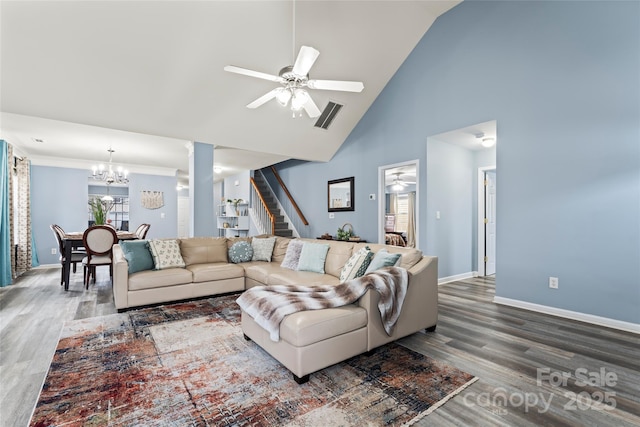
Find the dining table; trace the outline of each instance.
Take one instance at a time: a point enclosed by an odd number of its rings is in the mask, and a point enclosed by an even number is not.
[[[64,288],[66,292],[69,287],[71,264],[71,257],[73,249],[76,248],[83,247],[83,232],[65,232],[62,238],[64,253],[63,274]],[[126,240],[135,240],[139,238],[134,232],[118,230],[116,232],[119,241]]]

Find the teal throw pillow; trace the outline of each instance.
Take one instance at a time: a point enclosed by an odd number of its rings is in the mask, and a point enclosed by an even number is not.
[[[251,244],[245,241],[238,241],[231,246],[228,251],[228,255],[229,259],[232,263],[237,263],[248,262],[252,260],[253,254],[253,250]]]
[[[124,253],[125,258],[128,263],[128,270],[129,274],[141,271],[154,269],[154,263],[147,240],[130,240],[128,241],[123,241],[119,244]]]
[[[305,242],[301,251],[297,269],[299,271],[309,271],[324,274],[324,266],[329,246],[328,244],[318,244]]]
[[[397,253],[391,254],[385,249],[380,249],[375,255],[371,261],[365,273],[366,274],[380,269],[385,267],[396,266],[399,262],[401,258],[401,254]]]

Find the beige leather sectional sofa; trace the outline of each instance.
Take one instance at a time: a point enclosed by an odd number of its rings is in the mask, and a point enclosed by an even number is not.
[[[281,267],[290,239],[277,237],[271,262],[255,261],[236,264],[227,262],[227,250],[235,240],[224,238],[188,238],[179,240],[181,253],[187,267],[144,271],[128,274],[128,265],[120,245],[114,245],[113,274],[113,291],[116,308],[120,309],[244,290],[254,286],[289,284],[287,285],[338,284],[341,271],[353,253],[367,245],[374,253],[384,248],[391,253],[401,253],[400,266],[409,271],[409,285],[403,308],[392,335],[386,335],[377,306],[379,297],[375,291],[367,291],[357,303],[342,307],[299,312],[286,317],[281,324],[279,342],[271,341],[268,332],[261,327],[246,313],[242,313],[242,328],[246,338],[254,341],[290,370],[299,383],[306,381],[311,373],[421,330],[434,330],[437,322],[438,309],[437,258],[426,256],[416,249],[376,244],[306,239],[300,240],[329,245],[323,274],[305,271],[295,271]]]

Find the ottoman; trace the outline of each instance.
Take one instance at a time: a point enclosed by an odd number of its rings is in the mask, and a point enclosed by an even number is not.
[[[241,324],[245,339],[253,341],[293,373],[295,381],[299,384],[309,381],[309,374],[367,351],[367,313],[365,309],[356,305],[348,305],[342,307],[303,311],[286,316],[280,326],[280,339],[277,343],[271,340],[267,331],[256,323],[252,317],[242,311],[241,318]]]

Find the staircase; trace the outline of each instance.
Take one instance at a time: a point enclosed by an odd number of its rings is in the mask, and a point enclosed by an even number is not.
[[[254,179],[256,183],[257,190],[261,195],[266,204],[266,207],[270,213],[275,217],[275,229],[272,233],[277,236],[288,237],[293,237],[293,231],[289,228],[289,224],[285,221],[285,217],[282,213],[275,196],[261,173],[255,173]]]

